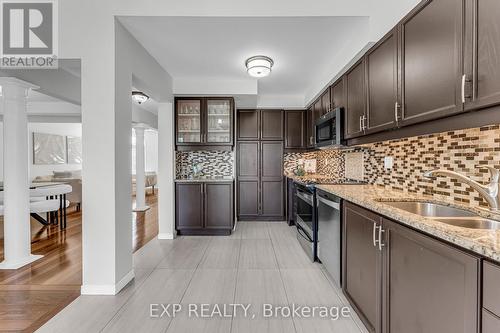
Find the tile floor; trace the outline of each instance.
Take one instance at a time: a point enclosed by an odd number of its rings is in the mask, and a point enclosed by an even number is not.
[[[341,307],[348,304],[342,294],[334,287],[321,265],[310,262],[295,238],[295,230],[284,223],[244,222],[238,224],[236,232],[228,237],[180,237],[172,241],[154,239],[134,254],[135,280],[117,296],[81,296],[43,326],[38,332],[173,332],[212,332],[216,333],[231,332],[329,332],[350,333],[367,332],[351,308],[351,317],[334,320],[322,318],[283,318],[271,319],[262,317],[262,304],[284,305],[335,306]],[[189,303],[230,304],[252,304],[250,312],[256,314],[255,318],[238,315],[225,318],[188,318],[188,310],[179,312],[176,317],[150,318],[150,303],[180,303],[186,310]]]

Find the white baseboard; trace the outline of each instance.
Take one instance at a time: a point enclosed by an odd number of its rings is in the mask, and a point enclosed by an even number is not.
[[[5,270],[9,269],[11,270],[20,268],[37,260],[43,257],[43,255],[30,255],[24,258],[12,261],[4,261],[0,263],[0,270]]]
[[[173,233],[159,233],[157,237],[158,239],[163,240],[173,240],[175,237]]]
[[[127,273],[119,282],[113,285],[81,285],[81,295],[115,295],[119,293],[128,283],[134,279],[135,275],[133,269]]]

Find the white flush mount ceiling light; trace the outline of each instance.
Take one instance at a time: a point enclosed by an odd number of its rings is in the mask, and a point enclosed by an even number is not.
[[[254,56],[247,59],[245,63],[247,70],[248,74],[254,77],[259,78],[267,76],[270,74],[272,66],[275,64],[272,59],[266,56],[258,55],[260,56]]]
[[[132,94],[132,100],[137,103],[140,104],[144,103],[145,102],[149,99],[149,96],[144,93],[140,91],[133,91]]]

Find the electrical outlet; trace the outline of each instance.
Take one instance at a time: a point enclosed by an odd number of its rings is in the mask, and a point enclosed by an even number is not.
[[[384,159],[384,168],[387,169],[392,169],[393,167],[393,157],[391,156],[386,156]]]

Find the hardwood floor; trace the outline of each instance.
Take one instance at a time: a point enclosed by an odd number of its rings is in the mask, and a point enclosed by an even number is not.
[[[67,229],[61,231],[58,226],[43,226],[31,218],[32,253],[44,255],[43,258],[31,264],[16,270],[0,270],[0,331],[33,332],[67,305],[80,295],[80,289],[82,281],[82,214],[71,207],[68,211]],[[145,212],[133,214],[133,251],[135,252],[157,235],[158,231],[157,204],[157,195],[148,194],[145,201],[152,208]],[[3,260],[3,219],[0,217],[0,260]]]

